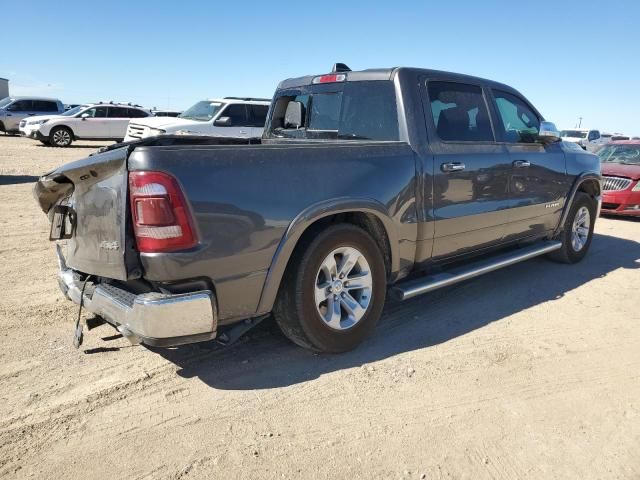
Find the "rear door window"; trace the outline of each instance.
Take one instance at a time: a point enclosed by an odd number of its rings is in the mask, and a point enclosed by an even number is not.
[[[128,109],[124,107],[109,107],[108,116],[110,118],[128,118]]]
[[[249,113],[249,126],[263,128],[265,125],[269,107],[266,105],[246,105]]]
[[[450,82],[430,81],[427,86],[432,114],[437,135],[441,140],[455,142],[459,141],[474,142],[494,141],[494,136],[487,107],[481,87],[474,85]]]
[[[37,100],[33,100],[33,110],[39,112],[58,112],[58,106],[56,102],[51,101]]]
[[[536,141],[540,125],[540,120],[534,111],[527,105],[525,101],[510,93],[497,90],[493,90],[493,94],[495,99],[497,109],[502,125],[504,141],[512,143],[532,143]]]

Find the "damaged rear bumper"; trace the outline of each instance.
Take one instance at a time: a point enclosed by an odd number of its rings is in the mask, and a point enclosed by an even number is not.
[[[115,285],[88,281],[84,289],[83,308],[103,318],[133,343],[141,343],[152,346],[170,346],[204,341],[216,338],[217,316],[214,294],[208,290],[177,294],[152,293],[135,294]],[[79,305],[84,284],[78,273],[71,269],[61,268],[58,277],[60,287],[67,298]]]

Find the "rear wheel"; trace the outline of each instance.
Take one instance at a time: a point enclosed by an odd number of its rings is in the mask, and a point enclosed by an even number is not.
[[[49,140],[50,144],[57,147],[65,147],[70,146],[73,140],[73,136],[70,130],[66,127],[61,126],[59,127],[55,127],[50,131]]]
[[[348,224],[339,224],[329,227],[313,237],[309,237],[298,246],[283,280],[274,310],[275,319],[286,336],[300,346],[318,351],[329,352],[341,352],[353,349],[373,331],[382,313],[386,290],[386,274],[383,256],[375,242],[364,229]]]
[[[576,263],[582,260],[585,256],[590,246],[592,239],[596,216],[596,207],[595,200],[587,194],[578,191],[563,226],[563,230],[557,238],[562,242],[562,247],[548,255],[553,260],[564,263]]]

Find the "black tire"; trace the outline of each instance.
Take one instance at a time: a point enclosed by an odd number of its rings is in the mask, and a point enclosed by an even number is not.
[[[59,126],[51,129],[49,136],[49,145],[56,147],[66,147],[70,146],[73,141],[73,134],[71,130],[67,127],[63,126]]]
[[[4,132],[6,136],[7,133],[5,129],[5,127],[3,123],[4,122],[0,122],[0,131]]]
[[[386,273],[383,255],[375,242],[367,232],[356,226],[349,224],[336,224],[322,230],[313,235],[307,235],[296,248],[282,281],[274,309],[274,316],[278,325],[286,336],[299,346],[316,351],[336,353],[352,350],[373,332],[383,310],[386,291]],[[351,327],[341,330],[333,329],[324,321],[316,307],[314,295],[318,273],[323,262],[333,251],[343,247],[351,247],[357,249],[368,263],[372,281],[369,304],[363,316]]]
[[[557,262],[571,264],[579,262],[584,258],[588,251],[592,240],[597,208],[595,200],[587,194],[582,192],[577,192],[566,219],[561,232],[556,239],[562,242],[562,247],[548,255],[549,258]],[[572,238],[574,221],[578,213],[583,207],[587,209],[590,214],[588,235],[584,244],[577,251],[572,242]]]

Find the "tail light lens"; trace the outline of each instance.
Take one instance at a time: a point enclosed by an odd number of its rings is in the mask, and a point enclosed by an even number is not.
[[[167,252],[192,248],[197,242],[191,214],[182,191],[175,178],[163,172],[147,171],[129,172],[129,192],[134,231],[139,252],[148,253]]]

